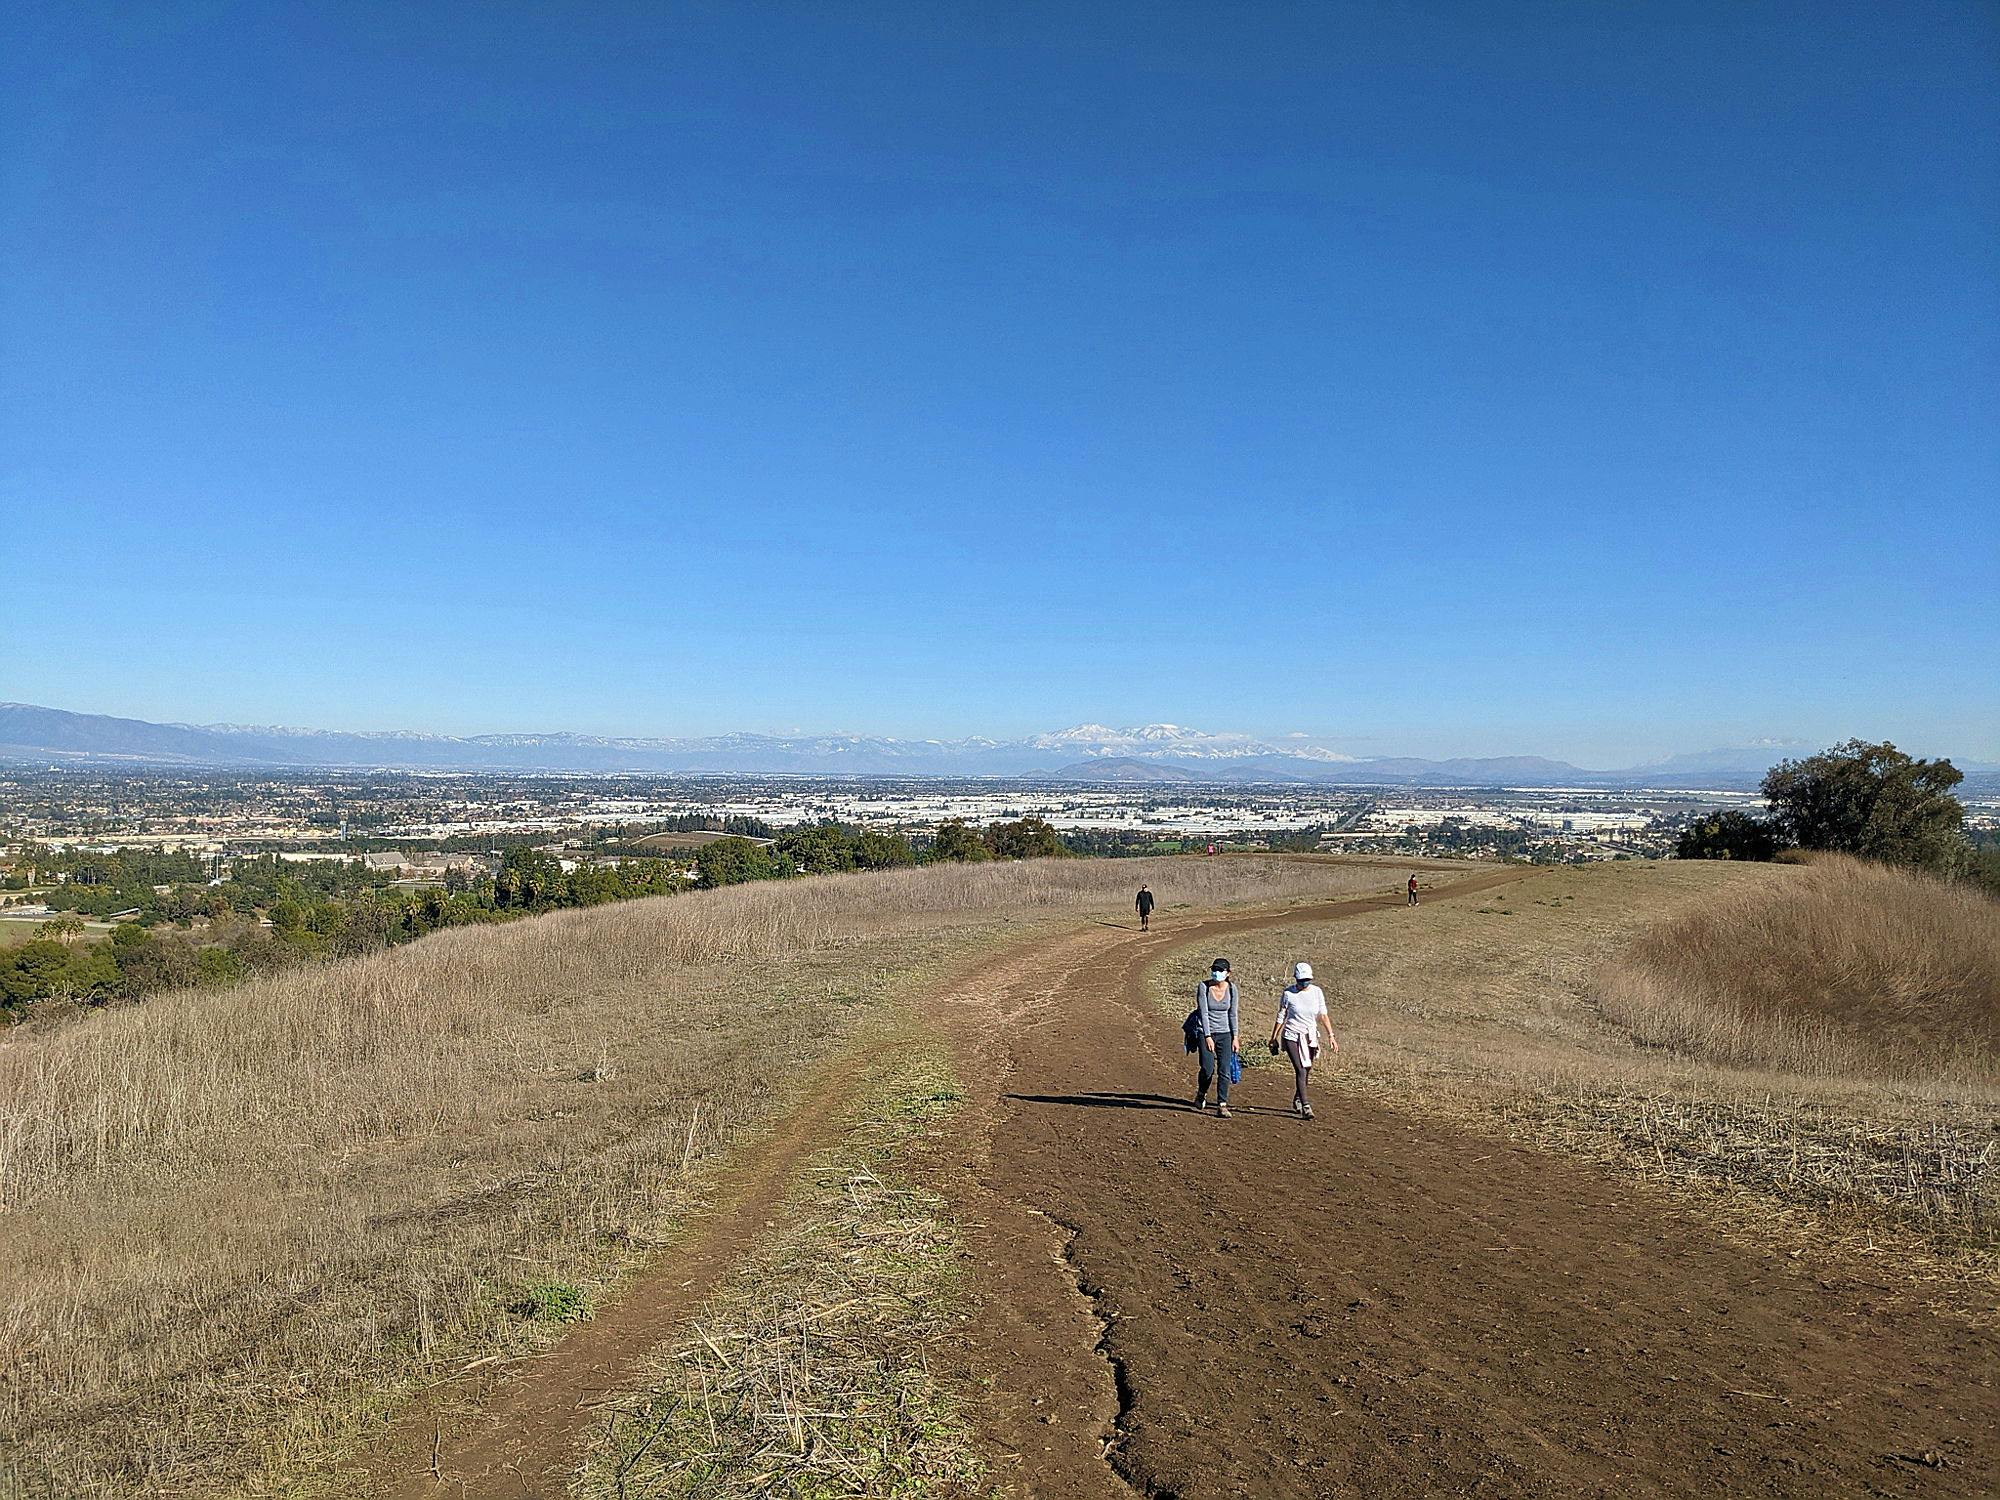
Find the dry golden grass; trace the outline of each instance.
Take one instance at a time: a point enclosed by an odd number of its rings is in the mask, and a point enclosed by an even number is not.
[[[1826,898],[1816,867],[1666,861],[1530,871],[1519,884],[1464,898],[1334,922],[1267,929],[1241,942],[1234,959],[1253,1016],[1274,1000],[1294,959],[1314,962],[1344,1048],[1321,1088],[1334,1113],[1340,1091],[1353,1091],[1460,1125],[1591,1157],[1695,1193],[1706,1204],[1722,1198],[1805,1218],[1812,1239],[1914,1234],[1930,1252],[1983,1254],[2000,1241],[2000,1154],[1993,1132],[2000,1088],[1973,1078],[1785,1069],[1678,1052],[1639,1040],[1601,1004],[1601,981],[1654,933],[1717,910],[1770,912],[1795,902],[1812,911]],[[1185,956],[1156,970],[1150,983],[1164,1009],[1183,1005]],[[1953,953],[1912,960],[1904,928],[1905,972],[1950,972]],[[1948,924],[1928,930],[1947,947],[1959,941]]]
[[[1975,890],[1920,874],[1840,856],[1825,856],[1772,885],[1717,894],[1656,924],[1605,969],[1599,983],[1604,1012],[1644,1041],[1722,1062],[1820,1076],[2000,1082],[2000,904]]]
[[[599,1292],[694,1204],[702,1165],[740,1131],[771,1116],[806,1065],[829,1052],[872,1001],[922,984],[1001,937],[1047,925],[1122,914],[1142,879],[1173,909],[1380,888],[1382,870],[1292,859],[1011,863],[807,880],[562,913],[503,927],[454,929],[378,957],[275,975],[229,991],[175,994],[0,1044],[0,1445],[21,1490],[60,1496],[185,1495],[289,1487],[291,1476],[323,1470],[360,1421],[418,1380],[485,1353],[533,1346],[554,1333],[508,1310],[531,1282],[555,1280]]]
[[[943,1199],[897,1178],[896,1161],[911,1138],[949,1118],[963,1097],[946,1050],[904,1039],[884,1075],[859,1086],[860,1115],[840,1145],[820,1154],[788,1202],[780,1230],[699,1312],[682,1341],[661,1360],[647,1386],[609,1407],[576,1492],[590,1500],[718,1500],[758,1495],[808,1500],[829,1495],[978,1496],[991,1491],[956,1393],[932,1369],[959,1334],[961,1255]]]

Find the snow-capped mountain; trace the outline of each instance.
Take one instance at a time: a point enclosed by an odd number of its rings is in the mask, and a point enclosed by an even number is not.
[[[1587,771],[1565,762],[1530,756],[1432,760],[1404,757],[1349,758],[1296,734],[1272,740],[1163,723],[1119,728],[1090,723],[1018,740],[902,738],[853,734],[622,738],[561,732],[499,734],[465,737],[398,731],[350,732],[265,726],[163,724],[17,704],[0,704],[0,760],[15,763],[94,763],[134,765],[462,771],[710,773],[933,777],[1026,777],[1088,781],[1128,780],[1458,786],[1645,786],[1754,787],[1766,768],[1797,747],[1756,747],[1678,756],[1627,770]],[[1960,761],[1971,779],[1992,780],[1993,768]]]
[[[1208,732],[1170,724],[1152,724],[1120,730],[1097,724],[1083,724],[1052,733],[1032,736],[1024,743],[1035,749],[1067,752],[1073,756],[1150,758],[1164,756],[1197,760],[1246,758],[1288,753],[1273,745],[1244,734]]]

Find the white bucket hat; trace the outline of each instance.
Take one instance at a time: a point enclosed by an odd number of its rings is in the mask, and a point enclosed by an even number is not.
[[[1293,977],[1295,981],[1307,981],[1313,979],[1313,971],[1310,963],[1301,961],[1293,965]]]

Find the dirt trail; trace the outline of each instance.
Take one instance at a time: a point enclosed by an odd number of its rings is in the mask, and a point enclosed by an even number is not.
[[[1169,947],[1189,946],[1192,968],[1231,934],[1301,918],[1291,914],[1185,922],[1147,934],[1099,932],[1049,945],[1044,967],[1022,980],[946,998],[941,1011],[966,1042],[968,1075],[991,1089],[957,1197],[969,1216],[980,1301],[968,1362],[996,1382],[982,1407],[1020,1490],[1039,1497],[1409,1495],[1974,1495],[1991,1493],[2000,1474],[2000,1337],[1925,1312],[1858,1277],[1826,1281],[1732,1245],[1667,1199],[1590,1165],[1466,1136],[1341,1095],[1332,1069],[1317,1087],[1318,1121],[1289,1117],[1290,1076],[1248,1075],[1229,1122],[1187,1110],[1192,1071],[1173,1026],[1140,993],[1143,971]],[[1505,874],[1456,883],[1433,900],[1488,888]],[[1380,909],[1377,899],[1318,909],[1319,916]],[[1251,996],[1249,1014],[1268,1026],[1268,998]]]

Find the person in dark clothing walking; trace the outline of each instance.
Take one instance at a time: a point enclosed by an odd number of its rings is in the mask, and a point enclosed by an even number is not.
[[[1407,886],[1408,895],[1407,904],[1412,907],[1419,905],[1418,892],[1418,877],[1413,873],[1409,878]]]
[[[1229,1118],[1230,1062],[1234,1055],[1239,1018],[1237,989],[1230,976],[1228,960],[1216,959],[1206,980],[1197,986],[1195,1003],[1200,1043],[1198,1054],[1199,1072],[1193,1104],[1196,1111],[1202,1111],[1211,1081],[1215,1082],[1217,1116]]]
[[[1155,905],[1155,900],[1149,889],[1142,885],[1137,895],[1135,904],[1142,931],[1149,930],[1150,915]]]

